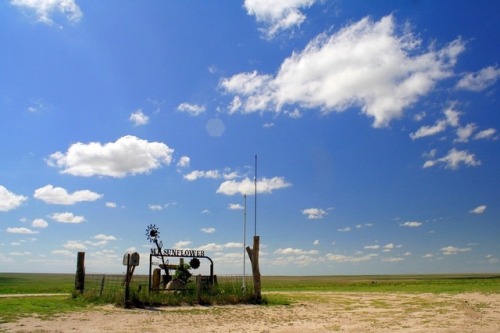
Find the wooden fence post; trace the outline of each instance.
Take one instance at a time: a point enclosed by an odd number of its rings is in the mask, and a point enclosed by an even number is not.
[[[82,293],[84,292],[85,276],[85,263],[84,265],[85,257],[85,252],[78,252],[77,261],[77,267],[75,281],[75,290],[80,292]]]
[[[252,265],[253,280],[254,288],[254,296],[257,302],[261,302],[261,277],[259,265],[259,250],[260,236],[254,236],[253,243],[253,250],[249,247],[246,248],[250,260]]]

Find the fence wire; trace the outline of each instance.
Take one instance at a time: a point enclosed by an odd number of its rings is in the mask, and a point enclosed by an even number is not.
[[[118,299],[125,296],[125,274],[104,274],[92,273],[90,274],[85,274],[84,289],[84,294],[104,301],[109,300]],[[242,275],[215,275],[214,278],[217,288],[228,294],[237,294],[243,292],[253,292],[253,280],[251,276],[245,276],[244,280]],[[149,275],[133,275],[130,284],[130,291],[138,293],[149,291]],[[196,281],[196,276],[192,276],[192,280]]]

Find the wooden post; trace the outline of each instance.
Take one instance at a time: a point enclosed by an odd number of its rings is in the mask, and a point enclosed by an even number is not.
[[[250,260],[252,265],[253,280],[254,288],[254,296],[257,302],[261,302],[261,277],[259,265],[259,246],[260,240],[259,236],[254,236],[253,243],[253,250],[249,247],[246,248]]]
[[[125,280],[126,285],[125,286],[125,305],[124,303],[125,308],[129,308],[131,307],[130,296],[130,286],[131,274],[130,257],[130,253],[128,253],[127,256],[127,270]]]
[[[77,261],[77,267],[75,281],[75,290],[78,291],[82,293],[84,292],[85,276],[85,267],[84,263],[85,257],[85,252],[78,252]]]

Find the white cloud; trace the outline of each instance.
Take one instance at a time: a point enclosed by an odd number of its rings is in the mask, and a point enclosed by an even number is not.
[[[84,190],[76,191],[72,193],[68,193],[66,189],[59,187],[55,187],[49,184],[41,188],[35,190],[34,195],[35,198],[43,201],[50,204],[68,205],[72,205],[78,202],[89,201],[94,201],[99,199],[103,197],[103,195],[88,190]]]
[[[320,243],[320,241],[319,240],[315,240],[313,243],[313,245],[319,245]]]
[[[130,121],[136,126],[140,126],[148,124],[149,120],[149,117],[143,113],[141,109],[139,109],[130,114],[129,121]]]
[[[489,129],[488,129],[481,131],[474,136],[475,141],[476,140],[481,139],[488,139],[494,136],[496,132],[496,129],[491,128]]]
[[[108,241],[113,240],[117,240],[115,236],[102,234],[98,234],[93,237],[94,239]]]
[[[187,113],[188,114],[191,116],[198,116],[203,113],[204,113],[206,109],[205,106],[202,106],[193,104],[185,103],[181,103],[177,108],[178,111]]]
[[[393,243],[389,243],[387,244],[383,247],[383,251],[387,252],[392,250],[393,248],[394,250],[395,245]]]
[[[175,243],[173,247],[177,249],[181,249],[185,248],[191,244],[193,243],[190,241],[179,241]]]
[[[201,228],[200,230],[205,233],[210,234],[214,233],[216,230],[216,229],[212,227],[208,227],[206,228]]]
[[[380,245],[368,245],[363,247],[365,248],[363,249],[370,249],[375,250],[380,248]]]
[[[236,195],[234,194],[248,195],[253,194],[255,189],[254,185],[254,181],[248,178],[246,178],[241,181],[230,180],[222,183],[217,190],[216,193],[219,193],[227,195]],[[272,193],[272,191],[289,187],[292,184],[287,182],[283,177],[274,177],[269,179],[265,178],[259,179],[257,182],[257,193]]]
[[[43,219],[38,218],[38,219],[33,220],[32,225],[32,227],[39,228],[46,228],[48,225],[48,223]]]
[[[142,174],[158,168],[163,164],[170,165],[174,150],[162,143],[158,142],[149,142],[129,135],[120,138],[115,142],[107,143],[103,145],[97,142],[93,142],[86,144],[79,142],[71,145],[66,153],[57,152],[49,156],[47,163],[49,166],[61,168],[61,173],[77,176],[91,177],[92,176],[107,176],[120,178],[129,175]]]
[[[80,8],[76,3],[75,0],[11,0],[10,3],[15,6],[35,11],[39,21],[46,24],[53,24],[52,15],[57,12],[65,15],[68,20],[75,23],[80,21],[83,15]]]
[[[307,250],[291,248],[283,248],[285,249],[279,248],[274,252],[275,254],[292,255],[314,255],[320,253],[316,250]]]
[[[205,171],[195,170],[183,176],[183,178],[189,181],[194,181],[200,178],[217,179],[219,179],[221,176],[218,170],[211,170]]]
[[[73,250],[84,250],[88,248],[83,244],[78,241],[69,240],[62,246],[66,249]]]
[[[322,219],[328,213],[324,210],[319,208],[310,208],[302,210],[302,214],[307,216],[308,219]]]
[[[428,253],[424,255],[423,258],[432,258],[435,256],[432,254]]]
[[[55,251],[51,251],[51,254],[63,256],[69,257],[73,257],[74,255],[74,253],[68,250],[53,250]]]
[[[21,234],[38,234],[38,231],[34,231],[30,229],[23,227],[10,227],[6,229],[7,234],[8,233]]]
[[[421,222],[413,221],[408,221],[404,223],[401,226],[413,228],[418,227],[419,227],[423,224]]]
[[[242,210],[245,208],[240,204],[231,203],[228,205],[228,209],[231,210]]]
[[[185,168],[189,167],[190,163],[190,158],[187,156],[182,156],[179,160],[177,164],[177,167],[180,168]]]
[[[433,160],[428,160],[424,163],[423,168],[427,168],[432,167],[438,164],[444,164],[445,168],[455,170],[462,164],[469,166],[477,166],[481,165],[481,161],[477,160],[474,154],[472,154],[467,151],[459,151],[454,148],[449,151],[447,155],[441,158]]]
[[[350,232],[352,230],[351,227],[343,227],[345,228],[342,228],[336,229],[340,232]]]
[[[423,126],[417,130],[417,132],[409,134],[412,140],[418,139],[423,137],[432,136],[442,132],[446,130],[450,126],[457,127],[459,124],[459,118],[460,112],[455,110],[451,107],[444,110],[445,117],[437,121],[434,125],[430,126]]]
[[[105,205],[106,207],[111,208],[116,208],[117,206],[118,205],[114,202],[106,202]]]
[[[256,17],[257,22],[263,26],[262,31],[267,38],[272,38],[282,31],[291,29],[295,27],[299,27],[306,17],[299,9],[311,7],[317,0],[276,0],[272,1],[262,0],[245,0],[244,6],[248,14]]]
[[[378,256],[378,254],[370,254],[362,256],[349,256],[345,255],[333,254],[329,253],[324,257],[328,260],[339,263],[355,263],[364,262],[372,260]]]
[[[28,199],[27,197],[21,195],[17,195],[13,193],[8,190],[4,186],[0,185],[0,211],[5,212],[15,209],[22,205],[22,203]]]
[[[473,133],[477,128],[477,127],[474,123],[470,123],[465,126],[457,129],[457,138],[453,141],[457,142],[461,142],[464,143],[468,142]]]
[[[473,73],[468,73],[457,83],[456,88],[478,92],[484,90],[489,87],[496,83],[496,82],[500,76],[500,69],[496,68],[496,66],[490,66]]]
[[[440,249],[441,250],[443,255],[453,255],[459,253],[472,251],[472,249],[468,247],[466,248],[459,248],[452,246],[448,246]]]
[[[406,259],[399,257],[391,257],[387,258],[383,258],[382,261],[387,262],[398,262],[403,261]]]
[[[212,251],[222,251],[223,249],[230,248],[241,248],[243,247],[243,243],[232,242],[228,242],[230,243],[222,244],[211,243],[198,247],[197,250]]]
[[[49,217],[57,222],[64,223],[72,223],[76,224],[81,223],[85,221],[85,218],[82,216],[76,216],[72,213],[68,212],[64,212],[62,213],[54,213],[49,216]]]
[[[363,113],[374,118],[374,127],[388,126],[390,121],[403,115],[403,111],[432,90],[438,81],[450,76],[459,54],[465,49],[462,41],[457,39],[441,49],[421,50],[422,41],[418,39],[406,28],[401,34],[397,34],[393,16],[387,16],[376,22],[366,18],[354,23],[331,35],[323,33],[309,43],[303,51],[294,53],[284,61],[275,76],[253,73],[241,73],[221,80],[220,85],[227,93],[234,95],[231,111],[252,112],[270,110],[278,112],[286,105],[296,105],[302,108],[320,108],[323,113],[340,112],[352,107],[361,107]]]
[[[147,207],[149,207],[149,209],[155,211],[159,211],[163,209],[163,207],[164,206],[155,204],[151,204]]]
[[[485,211],[487,207],[486,205],[481,205],[469,211],[470,213],[477,214],[483,214]]]

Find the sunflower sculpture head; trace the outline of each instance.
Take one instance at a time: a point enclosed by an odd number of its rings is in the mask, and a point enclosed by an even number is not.
[[[153,224],[152,224],[147,227],[146,232],[147,239],[151,242],[157,243],[156,242],[158,241],[160,233],[159,229]]]

